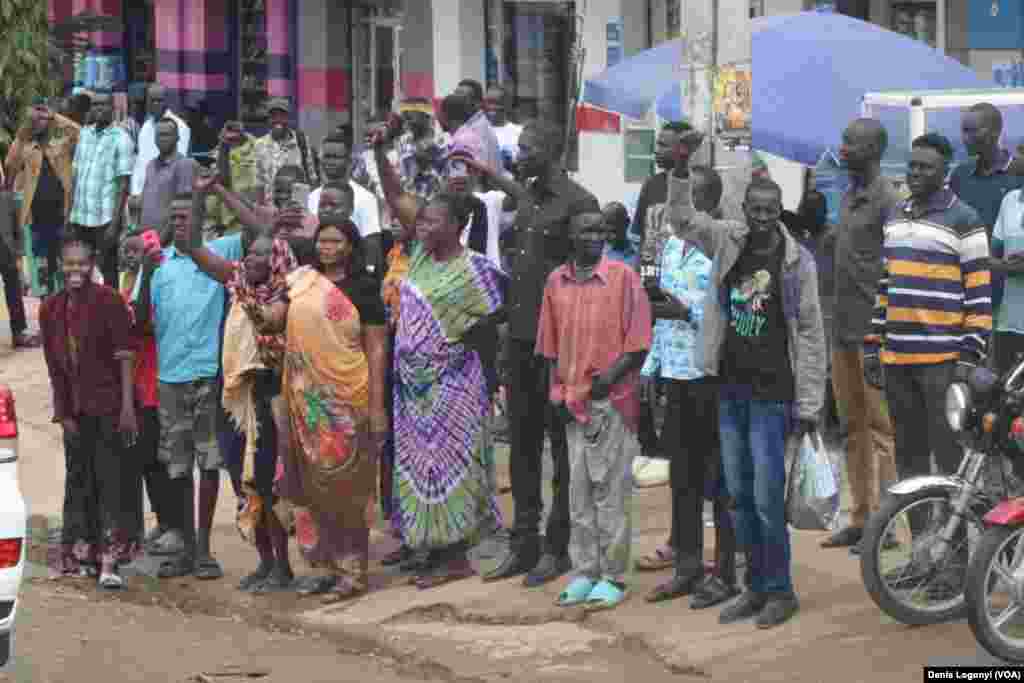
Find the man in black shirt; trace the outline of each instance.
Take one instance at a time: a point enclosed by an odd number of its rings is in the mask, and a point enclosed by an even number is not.
[[[519,202],[516,222],[508,304],[509,345],[508,354],[510,375],[509,398],[511,448],[510,474],[515,510],[512,547],[500,564],[483,578],[494,581],[527,573],[526,586],[538,586],[557,578],[569,570],[569,470],[565,424],[549,410],[547,369],[544,360],[535,354],[537,328],[545,283],[549,274],[568,259],[570,248],[569,223],[573,217],[586,212],[601,212],[596,198],[570,179],[559,164],[564,144],[561,130],[547,121],[528,121],[520,138],[519,168],[523,178],[533,178]],[[555,468],[552,484],[554,497],[547,525],[543,555],[538,532],[543,505],[541,493],[542,456],[545,432],[549,435]]]

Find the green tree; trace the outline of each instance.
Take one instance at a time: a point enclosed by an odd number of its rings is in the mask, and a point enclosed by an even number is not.
[[[6,144],[17,129],[26,109],[36,97],[48,97],[58,93],[61,85],[59,63],[49,34],[47,0],[0,0],[0,25],[5,28],[0,44],[0,149],[6,148]]]

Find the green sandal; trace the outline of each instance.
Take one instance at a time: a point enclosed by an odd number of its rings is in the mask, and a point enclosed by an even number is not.
[[[579,605],[585,603],[594,589],[595,583],[589,579],[582,577],[577,577],[570,582],[566,589],[558,597],[556,604],[561,607],[569,607]]]
[[[613,609],[623,602],[626,596],[626,592],[609,581],[603,580],[592,590],[586,600],[585,606],[588,611],[597,611]]]

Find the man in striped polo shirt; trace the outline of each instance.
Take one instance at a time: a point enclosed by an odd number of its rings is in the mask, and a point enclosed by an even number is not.
[[[934,453],[940,472],[954,473],[963,454],[945,418],[945,390],[957,374],[984,361],[992,323],[988,240],[979,213],[959,199],[943,182],[954,151],[948,139],[932,132],[914,140],[907,175],[911,197],[897,208],[884,227],[884,268],[878,292],[871,333],[865,339],[865,376],[869,384],[885,390],[895,431],[895,458],[900,478],[930,473],[930,455]]]

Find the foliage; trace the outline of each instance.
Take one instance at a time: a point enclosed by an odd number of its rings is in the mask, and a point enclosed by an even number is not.
[[[0,42],[0,147],[4,147],[4,138],[13,135],[26,109],[36,97],[56,95],[61,85],[59,69],[55,69],[48,24],[47,0],[0,0],[0,25],[5,28],[3,38]]]

